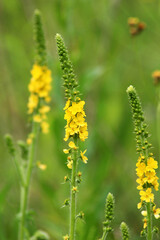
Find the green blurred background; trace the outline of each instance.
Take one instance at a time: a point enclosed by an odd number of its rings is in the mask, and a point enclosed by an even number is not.
[[[80,168],[83,173],[83,181],[78,192],[78,209],[85,211],[85,222],[78,221],[77,240],[89,240],[98,239],[102,232],[102,222],[104,218],[104,207],[105,199],[109,191],[114,194],[116,201],[116,214],[114,222],[114,236],[111,235],[109,239],[120,239],[119,226],[122,220],[128,223],[133,239],[140,239],[139,234],[142,228],[142,217],[136,206],[139,201],[138,191],[136,189],[135,165],[137,160],[131,115],[126,93],[126,89],[131,83],[135,86],[140,96],[151,135],[151,141],[155,147],[153,151],[157,161],[159,158],[156,125],[157,90],[151,77],[151,73],[160,67],[160,0],[97,0],[54,0],[50,1],[38,0],[0,0],[0,107],[1,111],[0,124],[0,220],[0,240],[17,240],[17,224],[16,215],[19,210],[19,188],[17,175],[14,165],[7,152],[3,138],[5,133],[11,133],[16,140],[25,139],[29,131],[27,111],[28,92],[27,87],[30,80],[30,72],[34,59],[33,24],[33,14],[36,7],[41,11],[46,40],[48,55],[48,64],[52,72],[53,79],[52,98],[51,106],[52,110],[49,114],[50,130],[49,135],[40,135],[37,152],[37,159],[48,165],[46,172],[35,169],[32,180],[30,199],[30,208],[35,210],[34,223],[30,224],[31,232],[38,228],[45,230],[50,234],[52,240],[61,239],[68,231],[68,209],[62,208],[63,202],[69,195],[69,185],[62,185],[64,175],[70,172],[65,165],[66,157],[62,150],[67,145],[63,140],[65,122],[63,118],[64,95],[62,85],[61,74],[54,37],[57,32],[62,34],[69,49],[70,54],[80,85],[80,89],[86,102],[87,121],[89,126],[89,137],[83,147],[88,149],[87,154],[89,160],[87,165],[81,164]],[[127,23],[128,17],[138,17],[147,24],[147,28],[139,35],[131,37]],[[158,192],[156,200],[158,204],[160,197]],[[156,224],[160,224],[159,219]]]

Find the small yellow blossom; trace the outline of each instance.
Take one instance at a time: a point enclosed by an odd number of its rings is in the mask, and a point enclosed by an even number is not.
[[[50,111],[50,107],[46,105],[44,106],[42,106],[39,110],[40,113],[43,114],[48,113]]]
[[[38,115],[34,115],[33,117],[33,121],[39,123],[43,120],[42,119],[41,116],[37,114]]]
[[[41,125],[42,132],[46,134],[49,132],[49,124],[46,122],[42,122]]]
[[[147,165],[146,170],[149,171],[155,171],[153,170],[158,168],[158,164],[157,161],[155,161],[151,156],[147,161]]]
[[[26,142],[29,146],[32,142],[32,138],[27,138]]]
[[[145,217],[143,220],[144,223],[143,228],[145,229],[147,226],[147,219]]]
[[[70,169],[72,169],[73,161],[73,160],[67,162],[67,167]]]
[[[46,170],[47,166],[46,164],[42,164],[42,163],[38,161],[37,164],[38,168],[42,170]]]
[[[147,188],[147,190],[145,191],[141,190],[140,192],[141,200],[147,202],[153,201],[154,200],[154,196],[152,192],[151,188]]]
[[[66,154],[70,153],[69,152],[69,150],[67,149],[63,149],[63,152]]]
[[[66,103],[65,107],[62,109],[64,110],[68,109],[70,105],[70,101],[69,99]]]
[[[77,149],[77,148],[74,142],[72,141],[70,141],[68,145],[70,148]]]
[[[137,204],[137,208],[140,209],[142,206],[142,202],[141,202]]]
[[[77,187],[73,186],[72,191],[72,192],[76,193],[77,191]]]
[[[69,235],[68,234],[64,236],[63,235],[63,240],[69,240]]]
[[[154,216],[156,219],[160,218],[160,208],[157,208],[157,210],[155,205],[153,208],[153,212]]]
[[[147,211],[142,211],[141,213],[145,218],[147,215]]]
[[[82,159],[84,163],[87,163],[88,159],[84,154],[85,154],[87,150],[86,150],[82,152],[81,150],[80,154]]]

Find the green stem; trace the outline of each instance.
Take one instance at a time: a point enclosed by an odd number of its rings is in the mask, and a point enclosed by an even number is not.
[[[35,148],[37,133],[37,125],[34,123],[33,122],[32,132],[34,135],[33,141],[30,146],[29,153],[28,163],[26,171],[25,180],[25,185],[23,186],[21,186],[21,190],[20,207],[20,218],[19,229],[18,240],[24,240],[25,238],[25,220],[27,208],[28,198],[29,192],[29,188],[31,177],[33,166],[34,157],[35,153]]]
[[[18,174],[20,182],[20,183],[23,187],[25,184],[25,179],[23,178],[25,178],[23,169],[20,165],[16,157],[14,157],[13,160],[15,164]]]
[[[103,234],[101,240],[106,240],[108,233],[105,227],[105,231],[104,229]]]
[[[75,238],[76,219],[76,195],[77,193],[71,190],[74,188],[72,187],[76,187],[76,181],[77,169],[78,155],[78,151],[76,150],[72,150],[74,151],[73,154],[73,159],[72,172],[71,181],[70,198],[70,240],[74,240]],[[74,142],[77,147],[78,141],[77,136],[76,138],[75,136],[74,141]]]
[[[147,240],[152,240],[152,218],[151,207],[151,203],[149,203],[151,202],[147,203],[147,216],[148,218],[147,221],[148,219],[147,224]]]

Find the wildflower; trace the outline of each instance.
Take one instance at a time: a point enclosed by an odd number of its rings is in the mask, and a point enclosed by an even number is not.
[[[29,146],[32,142],[32,139],[31,138],[27,138],[26,142]]]
[[[49,131],[49,124],[47,122],[43,121],[41,124],[41,128],[43,133],[47,134]]]
[[[69,235],[68,234],[64,236],[63,235],[63,240],[69,240]]]
[[[142,206],[142,202],[141,202],[137,204],[137,208],[140,209]]]
[[[73,186],[72,188],[72,192],[76,193],[78,191],[76,186]]]
[[[73,160],[67,162],[67,167],[70,169],[72,169],[73,161]]]
[[[145,218],[147,215],[147,211],[142,211],[141,213]]]
[[[69,150],[67,149],[63,149],[63,152],[66,154],[70,153],[69,152]]]
[[[80,154],[81,157],[83,162],[86,163],[87,163],[88,159],[84,154],[85,154],[87,150],[86,149],[83,153],[82,150]]]
[[[77,175],[79,176],[77,177],[81,177],[82,176],[82,172],[79,171]]]
[[[153,208],[153,212],[154,216],[156,219],[160,218],[160,208],[157,208],[157,210],[155,205]]]
[[[144,218],[143,221],[144,223],[143,228],[145,229],[147,226],[147,218]]]
[[[157,70],[152,73],[152,77],[154,80],[154,84],[157,85],[159,84],[160,80],[160,70]]]
[[[47,166],[46,164],[42,164],[42,163],[38,161],[37,164],[38,168],[42,170],[46,170]]]
[[[142,208],[146,208],[141,213],[145,218],[143,219],[144,223],[143,229],[144,227],[144,230],[147,226],[147,222],[149,227],[150,223],[151,224],[149,215],[150,217],[151,211],[155,214],[155,218],[159,218],[160,213],[160,209],[155,207],[153,189],[157,191],[159,186],[158,179],[156,175],[156,170],[158,167],[158,162],[154,159],[153,154],[154,153],[150,152],[151,145],[148,141],[149,134],[148,133],[146,129],[147,127],[146,123],[144,123],[144,117],[139,98],[137,95],[136,91],[133,86],[130,86],[127,90],[127,91],[131,105],[132,110],[136,136],[137,147],[137,151],[139,155],[138,161],[136,165],[136,173],[138,177],[139,178],[135,181],[138,183],[137,189],[141,191],[139,192],[141,201],[137,206],[138,209]],[[151,231],[148,227],[147,231]]]
[[[151,156],[147,161],[147,165],[146,170],[149,171],[155,171],[153,170],[158,168],[158,164],[157,161],[155,161]]]
[[[71,143],[70,141],[68,145],[70,148],[77,149],[77,148],[74,142],[72,140]]]
[[[40,123],[42,121],[41,116],[37,114],[38,115],[34,115],[33,120],[35,122]]]

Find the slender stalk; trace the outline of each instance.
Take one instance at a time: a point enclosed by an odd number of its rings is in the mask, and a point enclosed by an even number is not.
[[[25,185],[25,181],[24,178],[25,178],[23,169],[20,165],[16,157],[14,157],[13,160],[15,164],[18,174],[19,179],[20,181],[20,183],[23,187]]]
[[[25,185],[23,186],[21,186],[21,190],[20,207],[20,218],[19,229],[18,240],[24,240],[25,230],[25,220],[27,208],[28,198],[29,192],[29,188],[31,177],[33,166],[34,157],[35,153],[35,149],[37,133],[37,128],[36,123],[33,123],[33,128],[32,126],[33,131],[32,131],[34,135],[33,141],[30,146],[29,153],[28,163],[26,171],[25,180]]]
[[[149,203],[151,202],[147,203],[147,215],[148,219],[147,224],[147,240],[152,240],[152,218],[151,207],[151,203]]]
[[[108,233],[106,229],[105,229],[102,236],[101,240],[106,240]]]
[[[78,157],[77,150],[78,149],[74,150],[73,157],[72,174],[71,178],[70,201],[71,201],[70,204],[70,240],[74,240],[75,238],[76,221],[76,194],[77,194],[74,190],[73,192],[73,187],[76,187],[76,179],[77,171],[77,167]],[[74,142],[77,147],[78,141],[77,136],[76,138],[75,136],[74,141]]]

